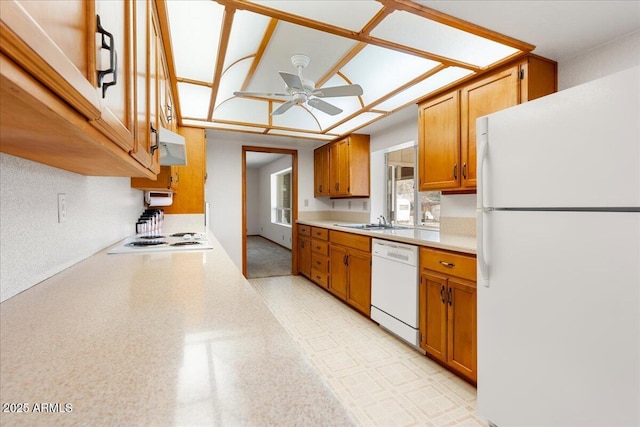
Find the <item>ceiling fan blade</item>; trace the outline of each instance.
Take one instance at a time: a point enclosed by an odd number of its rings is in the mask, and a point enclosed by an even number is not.
[[[307,103],[311,106],[326,113],[330,115],[336,115],[342,112],[343,110],[318,98],[310,98]]]
[[[288,87],[292,89],[301,90],[299,91],[304,91],[303,85],[301,80],[299,76],[298,75],[284,72],[279,72],[280,75],[285,82]]]
[[[291,101],[287,101],[271,113],[272,116],[276,115],[280,115],[284,113],[294,105],[295,105],[295,102]]]
[[[355,96],[363,95],[363,90],[361,86],[357,84],[352,84],[350,85],[338,86],[316,89],[310,94],[321,98],[328,97]]]
[[[234,96],[245,97],[288,97],[291,95],[284,93],[279,93],[253,92],[239,91],[235,91],[237,92],[233,92]]]

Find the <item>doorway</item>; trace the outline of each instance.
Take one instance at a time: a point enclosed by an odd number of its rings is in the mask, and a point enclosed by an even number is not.
[[[297,177],[297,150],[261,147],[243,146],[242,165],[242,230],[242,267],[243,275],[248,278],[266,277],[297,274],[297,251],[292,249],[297,248]]]

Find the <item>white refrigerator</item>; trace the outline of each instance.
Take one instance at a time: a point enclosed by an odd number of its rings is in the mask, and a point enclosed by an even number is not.
[[[639,426],[640,418],[640,68],[634,68],[478,119],[477,162],[478,166],[477,209],[478,244],[477,359],[477,414],[496,426]]]

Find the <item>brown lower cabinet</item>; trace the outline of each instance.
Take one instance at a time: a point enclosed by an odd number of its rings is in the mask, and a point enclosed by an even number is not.
[[[477,381],[476,289],[476,259],[472,256],[428,248],[420,248],[421,279],[420,284],[420,347],[426,351],[427,355],[474,383]]]
[[[298,225],[298,272],[317,284],[365,315],[370,316],[371,286],[371,238],[364,236],[305,225]]]

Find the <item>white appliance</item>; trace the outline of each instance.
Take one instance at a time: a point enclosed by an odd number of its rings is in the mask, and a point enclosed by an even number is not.
[[[139,234],[128,238],[108,251],[108,254],[152,253],[155,252],[167,252],[207,250],[213,249],[213,245],[208,239],[206,233],[190,232],[177,232],[179,233],[147,234]]]
[[[419,291],[418,268],[418,250],[417,246],[376,239],[372,240],[372,274],[371,297],[371,319],[375,321],[381,326],[415,347],[419,349],[418,310],[418,295]]]
[[[640,426],[640,68],[634,68],[478,119],[478,274],[478,415],[498,426]]]

